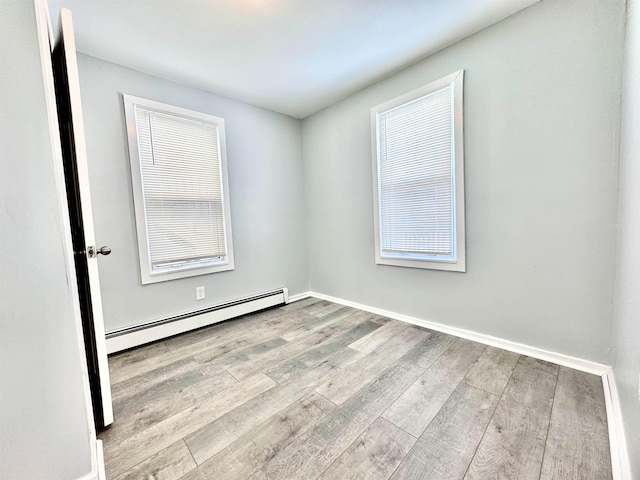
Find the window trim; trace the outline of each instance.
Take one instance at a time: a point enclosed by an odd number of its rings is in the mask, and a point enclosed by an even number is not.
[[[447,76],[376,106],[371,109],[371,145],[374,218],[375,264],[461,272],[466,272],[464,181],[463,93],[463,86],[464,70],[460,70]],[[454,144],[454,157],[453,161],[454,177],[454,244],[456,256],[455,260],[438,259],[404,258],[385,256],[381,254],[379,159],[378,150],[378,133],[377,122],[378,114],[403,105],[448,86],[453,84]]]
[[[125,125],[127,132],[137,237],[138,253],[142,285],[225,271],[234,270],[234,261],[229,194],[225,132],[225,122],[223,118],[200,112],[122,93],[125,115]],[[139,152],[135,113],[135,106],[140,106],[156,111],[193,120],[199,120],[216,125],[218,130],[222,188],[222,195],[225,235],[227,255],[225,259],[218,263],[206,266],[196,264],[179,267],[166,271],[154,271],[151,265],[147,231],[141,164]]]

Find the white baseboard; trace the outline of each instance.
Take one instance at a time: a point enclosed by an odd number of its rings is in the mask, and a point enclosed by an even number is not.
[[[105,477],[100,477],[98,472],[94,469],[92,471],[82,476],[77,478],[76,480],[104,480]]]
[[[617,388],[614,376],[613,370],[609,367],[602,377],[606,407],[609,436],[613,477],[614,480],[632,480],[631,476],[629,460],[624,427]]]
[[[229,303],[213,310],[200,313],[182,315],[180,319],[163,323],[164,321],[155,322],[119,332],[107,332],[107,353],[110,354],[138,346],[189,331],[277,305],[285,303],[288,295],[287,288],[279,290],[248,299]]]
[[[604,375],[610,367],[606,365],[546,350],[488,335],[468,330],[410,316],[350,301],[311,291],[310,296],[377,314],[383,316],[452,335],[535,358],[564,366],[596,375]]]
[[[312,292],[308,291],[302,293],[294,295],[288,297],[288,299],[286,303],[290,303],[304,299],[308,298],[312,296]]]
[[[102,440],[98,440],[93,433],[91,443],[93,447],[91,454],[91,460],[92,468],[90,472],[77,478],[76,480],[106,480],[106,476],[104,464],[103,444]]]
[[[102,440],[97,440],[96,451],[97,449],[97,472],[98,480],[106,480],[106,475],[104,459],[103,444]]]

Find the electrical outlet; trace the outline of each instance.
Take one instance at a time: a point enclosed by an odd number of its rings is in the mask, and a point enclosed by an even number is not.
[[[196,300],[201,300],[205,299],[205,287],[203,286],[198,286],[200,287],[196,287]]]

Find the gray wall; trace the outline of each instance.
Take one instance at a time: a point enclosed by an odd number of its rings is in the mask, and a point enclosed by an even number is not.
[[[67,282],[62,228],[59,214],[33,2],[21,0],[0,1],[0,146],[0,323],[0,479],[73,479],[88,473],[91,468],[89,429],[82,379],[80,348],[77,340],[72,303]]]
[[[621,64],[625,8],[624,0],[546,0],[365,89],[303,121],[303,155],[308,222],[310,286],[313,291],[608,364],[609,357],[617,191],[617,136],[620,120]],[[460,69],[465,69],[465,144],[467,243],[467,273],[456,273],[375,265],[374,258],[369,108]]]
[[[293,295],[308,290],[306,240],[301,150],[300,121],[295,119],[200,90],[178,84],[80,54],[79,65],[97,242],[111,246],[114,252],[108,257],[99,259],[106,331],[173,315],[285,286]],[[141,286],[140,279],[128,151],[121,92],[208,113],[225,118],[235,270]],[[195,286],[206,286],[207,299],[195,301]]]
[[[620,161],[620,183],[618,244],[616,260],[616,272],[613,325],[613,365],[625,426],[632,473],[631,478],[640,478],[640,401],[639,397],[640,353],[640,219],[637,214],[640,210],[640,95],[637,82],[640,77],[640,2],[636,0],[629,0],[628,5],[629,12],[625,50],[625,68],[623,92],[623,116]]]

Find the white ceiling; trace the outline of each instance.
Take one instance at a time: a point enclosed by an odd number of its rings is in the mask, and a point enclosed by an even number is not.
[[[210,91],[299,118],[303,118],[370,84],[374,81],[497,22],[540,0],[108,0],[50,0],[52,12],[63,6],[72,9],[78,50],[89,55]]]

